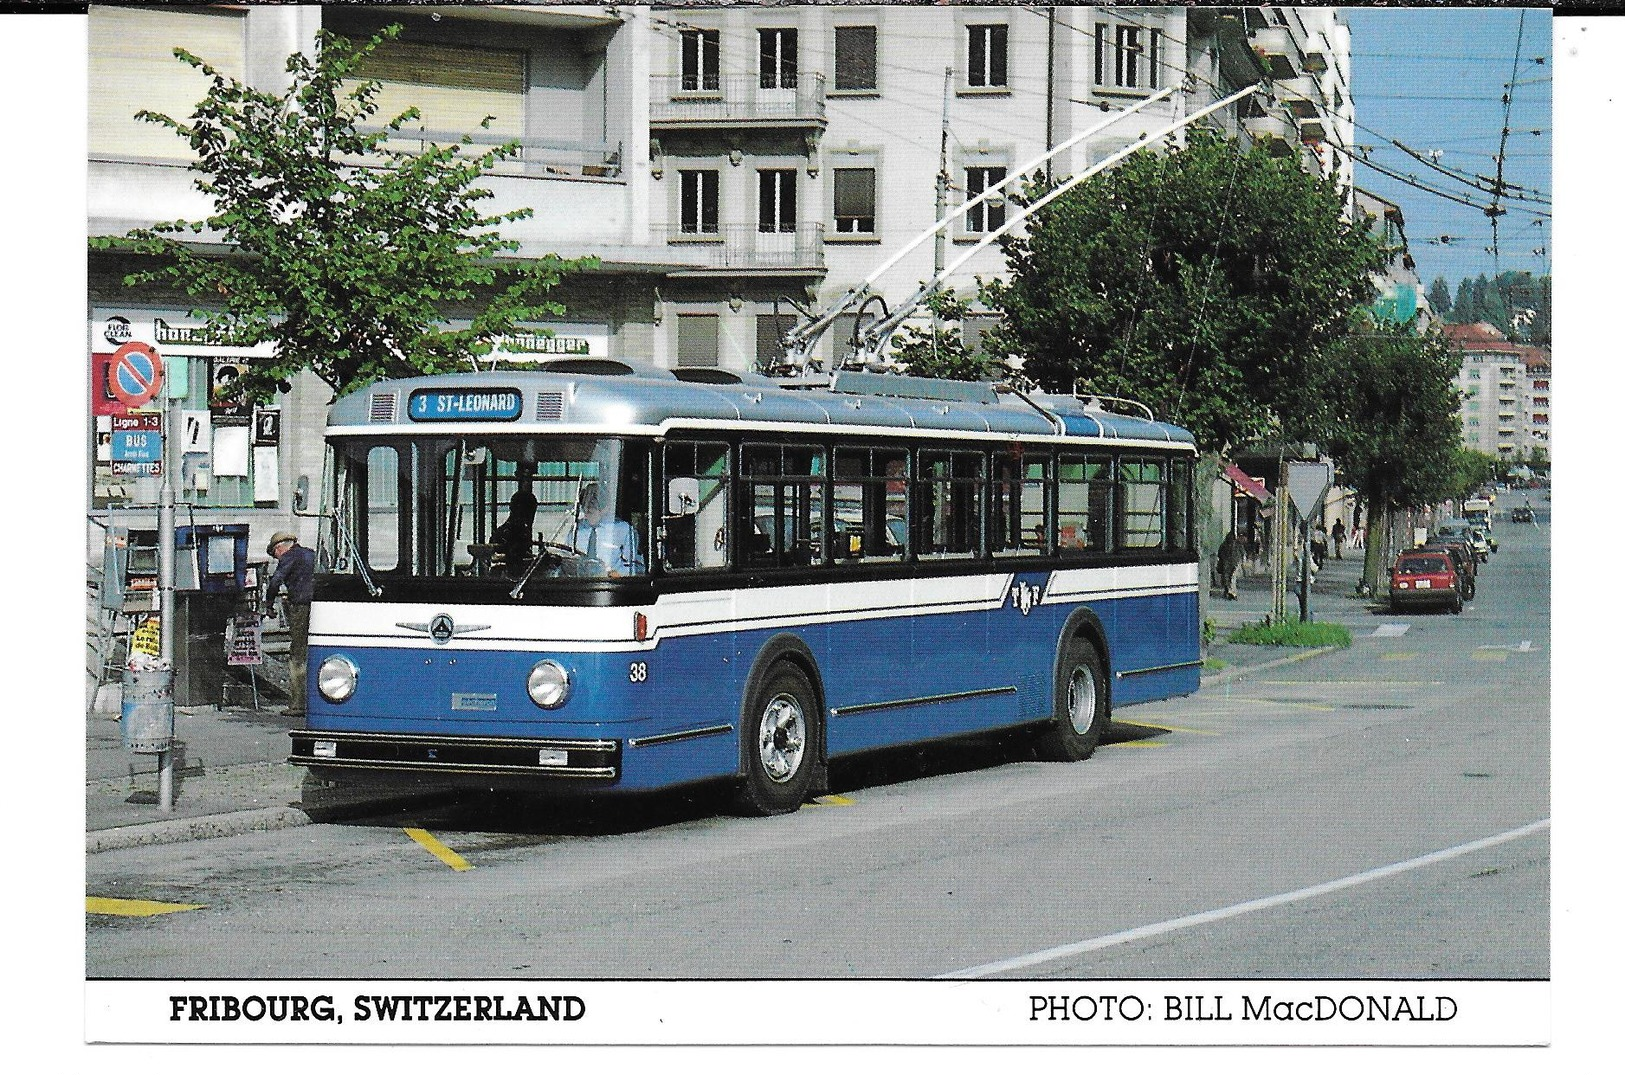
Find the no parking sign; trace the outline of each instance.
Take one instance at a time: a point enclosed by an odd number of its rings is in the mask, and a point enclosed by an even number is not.
[[[161,389],[163,378],[163,362],[153,345],[138,341],[131,341],[120,346],[114,353],[109,365],[107,386],[116,398],[130,408],[140,408],[152,401]]]

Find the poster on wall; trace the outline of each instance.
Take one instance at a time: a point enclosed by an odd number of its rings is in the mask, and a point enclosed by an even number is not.
[[[253,404],[242,397],[240,381],[247,368],[243,359],[215,357],[210,362],[209,411],[217,417],[250,418],[253,412]]]

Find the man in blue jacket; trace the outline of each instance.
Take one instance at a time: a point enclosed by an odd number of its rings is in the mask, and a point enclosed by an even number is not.
[[[290,703],[283,715],[301,717],[306,714],[306,670],[311,601],[313,596],[315,557],[314,551],[299,544],[297,536],[291,532],[280,531],[273,535],[266,551],[278,561],[278,567],[268,583],[267,602],[272,601],[281,590],[287,590],[284,604],[290,635],[290,646],[288,662]]]

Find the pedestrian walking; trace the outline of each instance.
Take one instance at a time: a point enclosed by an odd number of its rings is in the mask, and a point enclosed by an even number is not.
[[[289,683],[289,706],[284,712],[285,716],[301,717],[306,714],[306,671],[311,602],[313,595],[315,556],[313,551],[299,544],[296,534],[279,530],[269,541],[266,552],[278,560],[278,566],[267,587],[267,602],[273,601],[280,591],[285,590],[284,609],[290,635],[290,645],[288,661]]]
[[[1311,537],[1311,553],[1314,562],[1314,566],[1317,571],[1322,568],[1328,552],[1328,536],[1324,523],[1317,523]]]
[[[1218,551],[1218,568],[1224,595],[1227,599],[1235,600],[1238,596],[1237,587],[1243,564],[1245,547],[1233,531],[1227,534]]]
[[[1343,545],[1348,532],[1343,521],[1340,516],[1334,523],[1331,532],[1332,545],[1335,558],[1341,560]]]

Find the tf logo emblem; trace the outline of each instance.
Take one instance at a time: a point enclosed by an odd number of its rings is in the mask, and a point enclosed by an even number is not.
[[[1039,586],[1025,581],[1017,581],[1012,586],[1010,593],[1011,606],[1019,610],[1024,617],[1039,603],[1042,591]]]

